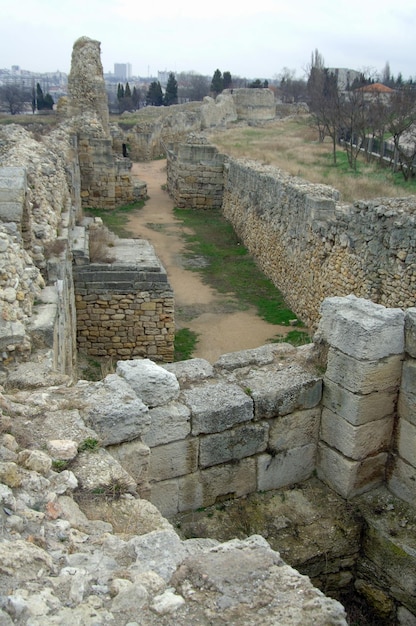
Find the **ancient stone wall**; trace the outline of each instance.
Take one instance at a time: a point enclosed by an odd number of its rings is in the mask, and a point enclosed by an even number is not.
[[[190,136],[187,143],[182,143],[176,146],[169,146],[167,150],[168,165],[167,188],[177,207],[184,207],[208,209],[221,207],[223,199],[223,170],[224,156],[218,153],[217,149],[205,141],[202,137]]]
[[[390,307],[410,307],[414,305],[416,288],[416,269],[414,261],[416,250],[416,201],[414,197],[399,199],[383,199],[357,202],[352,205],[338,205],[338,191],[323,185],[315,185],[288,175],[273,167],[262,166],[257,163],[230,159],[225,168],[225,183],[223,212],[265,273],[282,292],[289,305],[307,325],[315,327],[318,320],[320,303],[328,296],[353,294]]]
[[[112,250],[115,260],[111,263],[90,263],[84,258],[78,257],[73,271],[77,317],[77,340],[80,351],[95,356],[109,356],[117,360],[145,357],[164,362],[173,361],[174,341],[174,306],[173,293],[164,270],[149,243],[143,240],[118,240]]]
[[[271,120],[276,117],[276,104],[273,92],[269,89],[247,88],[239,88],[241,89],[224,90],[223,95],[231,94],[234,101],[237,115],[237,119],[252,122],[259,122]]]

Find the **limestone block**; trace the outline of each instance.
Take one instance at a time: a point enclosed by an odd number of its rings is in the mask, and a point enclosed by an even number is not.
[[[9,345],[13,345],[20,344],[25,338],[25,328],[23,324],[19,321],[8,321],[2,318],[2,322],[0,325],[0,351],[5,350]],[[0,315],[1,313],[1,305],[0,307]]]
[[[275,358],[284,357],[288,355],[296,353],[296,348],[288,344],[267,344],[258,348],[242,350],[227,354],[221,355],[214,365],[214,369],[223,369],[232,371],[238,368],[246,367],[251,365],[262,366],[272,364]]]
[[[251,398],[237,385],[220,382],[218,383],[207,383],[182,392],[183,400],[190,409],[192,417],[192,434],[219,432],[230,428],[236,424],[248,421],[253,418],[253,403]]]
[[[190,412],[189,408],[178,402],[174,401],[162,406],[149,409],[150,425],[147,431],[143,434],[142,439],[150,448],[175,441],[185,439],[190,432],[191,428],[190,423]]]
[[[340,350],[346,354],[362,360],[377,360],[395,354],[401,354],[404,350],[404,312],[400,309],[388,308],[364,299],[350,295],[346,297],[336,297],[326,298],[321,306],[321,318],[316,336],[323,338],[331,346]]]
[[[398,405],[398,412],[400,417],[406,419],[413,424],[416,425],[416,360],[408,360],[403,363],[402,377]]]
[[[397,450],[399,455],[407,462],[411,465],[416,468],[416,425],[412,424],[404,419],[400,419],[398,425]]]
[[[345,419],[355,426],[378,420],[384,417],[393,415],[396,407],[397,394],[395,390],[388,390],[361,395],[348,390],[325,377],[323,389],[323,405],[332,412]]]
[[[263,451],[266,449],[268,436],[268,423],[248,423],[220,433],[205,436],[200,438],[200,459],[199,463],[201,467],[206,467],[250,456]]]
[[[127,382],[115,374],[109,374],[104,380],[88,386],[86,399],[86,407],[83,411],[86,421],[98,434],[103,445],[109,445],[129,441],[138,437],[146,430],[150,422],[149,412],[147,407],[136,394]]]
[[[194,438],[165,445],[152,448],[150,457],[149,472],[150,481],[161,481],[192,473],[197,470],[198,462],[198,452],[199,440]]]
[[[99,448],[98,450],[92,451],[80,452],[71,465],[71,469],[77,478],[82,489],[90,491],[98,490],[113,496],[126,492],[135,492],[136,488],[136,484],[132,477],[124,470],[119,462],[104,448]]]
[[[416,500],[416,474],[414,466],[409,464],[398,456],[394,456],[393,459],[393,469],[389,477],[388,484],[390,490],[398,497],[413,505]]]
[[[151,491],[150,500],[152,504],[154,504],[164,517],[168,517],[172,516],[179,512],[179,479],[172,479],[151,484]]]
[[[136,556],[136,572],[138,574],[150,571],[154,571],[167,582],[170,581],[172,575],[186,556],[186,550],[183,543],[173,529],[171,529],[153,531],[141,536],[136,536],[129,541],[129,546],[134,549]]]
[[[48,452],[50,456],[54,459],[61,460],[72,460],[77,454],[77,443],[70,439],[59,439],[57,440],[50,440],[46,443]]]
[[[390,389],[397,389],[400,383],[402,360],[402,355],[395,355],[379,360],[361,361],[335,349],[331,348],[328,353],[327,369],[325,375],[325,380],[327,378],[353,392],[363,394]]]
[[[133,360],[119,361],[117,365],[116,373],[127,381],[144,403],[151,407],[160,406],[178,398],[179,392],[179,384],[174,374],[159,366],[149,359],[142,359],[140,360]]]
[[[210,378],[214,375],[214,371],[212,365],[204,359],[199,358],[196,358],[174,363],[169,363],[163,366],[167,370],[175,375],[181,385],[187,382],[194,382]]]
[[[284,451],[273,456],[266,454],[260,455],[257,460],[257,471],[258,475],[257,484],[257,490],[264,491],[276,489],[298,483],[310,477],[315,468],[316,462],[316,444],[312,444]]]
[[[288,450],[292,448],[296,448],[317,442],[318,438],[321,412],[320,408],[307,410],[297,411],[286,416],[270,420],[269,441],[269,447],[275,451]]]
[[[148,472],[150,453],[150,448],[139,440],[135,440],[107,447],[107,450],[135,480],[137,484],[142,484],[148,482]]]
[[[387,453],[381,453],[372,457],[359,461],[349,459],[337,451],[329,447],[321,441],[318,445],[318,452],[317,467],[318,477],[322,480],[344,498],[350,498],[370,490],[383,483],[385,474],[385,468],[387,460]]]
[[[390,445],[393,429],[393,425],[394,421],[392,417],[386,417],[376,421],[356,426],[339,416],[324,408],[322,412],[321,429],[320,435],[322,440],[332,447],[337,449],[350,459],[359,460],[388,449]]]
[[[200,507],[210,506],[219,500],[223,499],[243,496],[256,491],[256,467],[254,458],[247,458],[235,463],[231,463],[213,467],[191,474],[179,478],[179,504],[178,511],[183,511],[194,510]]]
[[[405,349],[407,353],[410,357],[416,358],[416,307],[407,309],[405,313]]]
[[[297,365],[290,365],[283,369],[271,369],[267,371],[254,371],[241,381],[249,392],[254,401],[255,419],[261,419],[275,417],[288,414],[300,409],[309,409],[318,405],[321,399],[322,391],[322,380]]]

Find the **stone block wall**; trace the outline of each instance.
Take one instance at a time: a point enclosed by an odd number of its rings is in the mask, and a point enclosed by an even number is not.
[[[412,504],[416,503],[416,307],[406,310],[405,319],[405,353],[398,406],[398,420],[393,452],[388,479],[389,488],[400,498]]]
[[[318,332],[319,339],[326,341],[329,347],[327,367],[325,375],[318,461],[318,476],[336,491],[345,498],[350,498],[384,483],[389,452],[391,448],[396,416],[396,408],[401,376],[404,347],[404,312],[400,309],[390,309],[350,296],[346,298],[329,298],[322,304],[322,316]]]
[[[115,158],[112,149],[112,139],[93,138],[88,135],[79,135],[78,140],[78,154],[81,183],[81,188],[80,192],[82,207],[90,207],[108,209],[113,209],[117,206],[134,202],[135,198],[132,179],[130,174],[131,162],[128,158]]]
[[[176,146],[171,145],[167,152],[168,165],[167,184],[167,189],[177,207],[208,209],[221,207],[223,199],[223,188],[224,184],[223,167],[225,157],[217,152],[216,147],[206,144],[201,137],[190,139],[189,143],[180,144]]]
[[[79,349],[90,355],[99,356],[110,356],[116,359],[130,359],[136,357],[148,357],[157,361],[168,362],[173,360],[174,340],[174,306],[173,293],[164,270],[149,243],[143,240],[118,240],[114,249],[116,260],[112,263],[102,264],[85,262],[82,257],[78,258],[78,265],[74,266],[74,280],[77,317],[77,340]]]

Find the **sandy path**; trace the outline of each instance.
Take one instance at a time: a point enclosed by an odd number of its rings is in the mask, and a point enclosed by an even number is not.
[[[236,311],[237,303],[232,297],[226,297],[203,283],[198,273],[184,268],[184,258],[180,255],[185,250],[181,234],[184,229],[181,222],[175,219],[173,212],[173,201],[162,187],[166,182],[166,161],[159,160],[146,163],[133,164],[133,174],[147,182],[149,199],[142,210],[136,212],[129,218],[128,227],[137,237],[145,238],[150,241],[167,272],[175,297],[175,320],[177,328],[187,327],[198,334],[198,342],[193,356],[204,358],[213,364],[221,354],[260,346],[279,333],[283,334],[287,333],[287,328],[269,324],[257,316],[254,310]]]

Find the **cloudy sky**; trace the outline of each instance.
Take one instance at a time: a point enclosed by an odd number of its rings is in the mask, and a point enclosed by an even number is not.
[[[101,42],[102,61],[105,72],[113,71],[115,63],[132,63],[133,75],[156,76],[158,70],[193,71],[211,76],[217,67],[236,76],[251,78],[274,78],[285,68],[296,70],[297,77],[303,77],[313,50],[318,49],[328,66],[381,72],[388,60],[393,75],[401,71],[404,78],[416,77],[416,1],[412,0],[210,0],[203,2],[191,0],[14,0],[3,4],[0,14],[0,68],[10,68],[13,64],[32,71],[69,71],[73,43],[79,37],[85,35]]]

